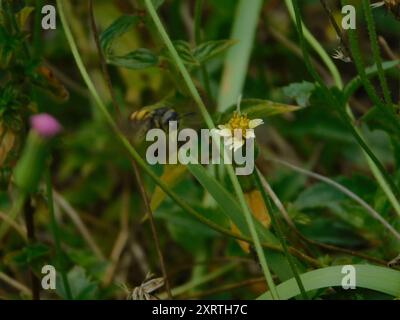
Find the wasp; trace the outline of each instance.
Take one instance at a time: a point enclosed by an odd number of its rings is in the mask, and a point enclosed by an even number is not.
[[[167,106],[163,107],[155,106],[150,107],[144,107],[138,111],[134,111],[130,116],[130,120],[135,123],[142,124],[146,129],[150,129],[154,128],[161,129],[168,132],[169,121],[175,121],[179,123],[181,117],[175,109]]]
[[[178,128],[180,128],[184,119],[188,119],[188,117],[196,114],[193,112],[185,113],[181,112],[179,108],[183,107],[182,103],[178,103],[174,100],[166,100],[150,106],[146,106],[136,111],[132,112],[129,118],[131,125],[135,130],[136,141],[140,141],[147,131],[151,129],[160,129],[168,133],[169,129],[170,122],[176,122]],[[187,124],[187,121],[184,122]]]
[[[373,4],[371,5],[374,9],[375,8],[383,6],[386,6],[389,11],[396,17],[396,19],[400,20],[400,0],[385,0]]]

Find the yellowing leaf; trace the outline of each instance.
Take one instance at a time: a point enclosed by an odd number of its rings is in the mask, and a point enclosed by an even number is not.
[[[175,186],[182,180],[187,170],[186,166],[180,165],[168,165],[164,167],[164,172],[160,179],[167,185],[172,189]],[[152,211],[155,211],[161,204],[165,200],[166,194],[162,191],[160,187],[157,187],[154,192],[151,199],[151,203],[150,203]]]
[[[241,103],[241,112],[248,115],[248,117],[253,119],[258,118],[264,119],[268,117],[276,115],[289,113],[297,111],[303,108],[297,106],[284,104],[272,101],[267,100],[255,99],[244,99]],[[220,119],[220,123],[225,123],[231,117],[232,113],[236,110],[237,106],[235,105],[229,108],[222,114]]]
[[[261,194],[259,190],[256,189],[249,192],[245,193],[245,198],[248,205],[253,215],[264,227],[269,228],[271,224],[271,219],[267,208]],[[240,246],[246,253],[250,253],[250,246],[248,242],[238,241]],[[231,230],[236,234],[241,235],[239,230],[232,222],[231,226]]]
[[[34,7],[31,7],[27,6],[29,7],[24,7],[16,16],[18,25],[20,29],[24,29],[24,28],[29,17],[34,10]]]
[[[13,148],[15,143],[15,135],[12,131],[8,130],[1,124],[0,125],[0,167],[3,167],[2,166],[6,160],[9,153]]]

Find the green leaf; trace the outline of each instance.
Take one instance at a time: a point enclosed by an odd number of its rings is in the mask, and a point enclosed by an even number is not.
[[[86,275],[86,271],[81,267],[75,266],[72,270],[67,273],[68,281],[70,285],[72,295],[75,300],[90,300],[95,299],[98,291],[98,285],[94,282]],[[57,273],[57,286],[56,288],[57,292],[61,297],[65,298],[67,297],[64,286],[63,282]]]
[[[178,40],[173,42],[174,46],[178,53],[180,57],[186,65],[193,66],[199,66],[199,62],[195,57],[192,52],[192,50],[189,43],[185,41],[181,40]]]
[[[211,175],[207,171],[203,166],[194,164],[189,164],[188,169],[204,188],[216,201],[224,213],[241,231],[245,235],[249,235],[248,227],[244,217],[243,211],[238,203],[231,193],[230,193]],[[254,219],[258,233],[263,240],[272,243],[279,243],[272,233],[261,225],[258,221]]]
[[[25,247],[19,254],[14,257],[14,261],[18,264],[23,265],[31,265],[36,262],[37,262],[46,257],[49,255],[50,251],[49,247],[43,244],[37,243],[39,244],[30,244],[26,246]]]
[[[300,110],[301,107],[279,103],[267,100],[255,99],[244,99],[241,103],[241,112],[247,114],[250,119],[260,118],[264,119],[270,116],[288,113]],[[227,111],[223,113],[220,119],[220,123],[225,123],[231,118],[232,114],[236,109],[236,105],[232,105]]]
[[[27,21],[32,12],[36,9],[35,8],[30,6],[26,6],[28,7],[24,7],[16,16],[17,21],[19,29],[22,30],[24,29]]]
[[[209,41],[201,44],[194,49],[193,52],[194,57],[201,63],[207,62],[209,60],[222,53],[228,49],[236,43],[236,41],[232,40],[218,40],[214,41]]]
[[[302,107],[305,107],[309,105],[309,100],[315,88],[315,85],[316,84],[304,81],[300,83],[294,83],[290,85],[283,88],[283,93],[288,97],[295,100],[298,105]]]
[[[337,203],[348,198],[345,195],[332,187],[326,184],[322,183],[318,183],[313,186],[308,188],[299,195],[294,204],[298,210],[320,208]]]
[[[193,164],[189,164],[188,169],[197,180],[210,194],[218,204],[222,211],[239,229],[244,236],[249,236],[248,226],[245,220],[243,212],[240,206],[232,194],[229,193],[214,177],[208,173],[206,169],[200,165]],[[287,279],[292,276],[292,272],[284,255],[278,252],[273,252],[268,249],[265,253],[272,270],[275,272],[282,281]],[[280,244],[277,238],[257,220],[253,218],[256,229],[261,241],[264,242],[274,244]]]
[[[158,56],[150,50],[144,48],[140,48],[123,56],[110,56],[106,59],[109,64],[130,69],[137,70],[144,69],[152,67],[157,66],[159,61]]]
[[[116,39],[120,37],[130,29],[137,25],[139,21],[139,17],[131,15],[124,15],[119,18],[115,21],[105,30],[104,30],[100,36],[100,41],[103,52],[108,56],[111,52],[111,48],[113,43]]]
[[[391,117],[386,113],[377,107],[374,107],[369,110],[368,110],[366,114],[362,116],[362,120],[366,123],[371,130],[382,130],[387,132],[391,134],[398,135],[399,133],[398,127],[394,124]]]
[[[346,101],[353,95],[355,91],[359,89],[359,88],[362,84],[362,82],[359,76],[357,76],[349,82],[343,90]],[[389,61],[383,62],[382,66],[384,71],[390,70],[400,64],[399,60],[395,61]],[[378,70],[376,64],[365,69],[367,77],[370,78],[374,77],[378,74]]]
[[[388,268],[369,265],[353,265],[356,272],[356,288],[364,288],[384,293],[396,297],[400,297],[400,271],[393,270]],[[300,276],[306,291],[310,291],[325,288],[342,286],[342,280],[345,274],[342,273],[343,266],[333,266],[331,267],[323,268],[305,273]],[[286,300],[294,297],[300,294],[298,286],[294,278],[293,278],[278,285],[277,289],[280,299]],[[262,299],[271,300],[272,297],[269,291],[257,298]]]

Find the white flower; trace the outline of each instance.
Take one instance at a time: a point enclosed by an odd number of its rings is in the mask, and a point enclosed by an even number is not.
[[[218,126],[219,129],[218,132],[219,135],[225,138],[225,144],[231,151],[232,149],[235,151],[241,148],[244,144],[246,139],[254,139],[255,137],[254,129],[264,123],[262,119],[253,119],[251,120],[247,118],[247,115],[241,115],[240,112],[235,112],[232,117],[227,124]]]

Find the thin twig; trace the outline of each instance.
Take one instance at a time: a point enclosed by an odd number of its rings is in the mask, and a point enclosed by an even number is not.
[[[103,285],[107,286],[112,282],[116,270],[122,253],[126,245],[129,238],[129,227],[128,229],[129,221],[129,206],[130,202],[129,193],[125,188],[123,192],[122,199],[122,205],[120,221],[120,230],[110,255],[111,264],[105,273],[103,280]]]
[[[26,229],[24,226],[21,226],[13,220],[6,214],[2,212],[0,212],[0,219],[4,221],[5,223],[9,225],[16,230],[19,235],[27,242]]]
[[[347,42],[341,29],[337,23],[329,6],[327,5],[326,0],[320,0],[321,4],[326,12],[328,16],[332,26],[333,26],[341,44],[341,47],[344,52],[345,57],[351,59],[350,50]]]
[[[56,255],[60,269],[61,277],[65,290],[66,296],[68,300],[73,300],[73,297],[66,270],[64,261],[64,257],[62,249],[61,242],[59,227],[56,220],[54,208],[53,189],[52,185],[52,180],[50,171],[50,167],[48,167],[45,174],[46,182],[46,190],[48,205],[48,210],[50,218],[50,225],[54,240],[55,244],[56,251]]]
[[[33,244],[36,240],[35,230],[34,217],[34,209],[32,206],[30,201],[31,201],[30,197],[28,197],[25,202],[24,207],[24,214],[26,225],[28,242],[29,244]],[[40,289],[39,280],[35,274],[32,268],[32,266],[30,266],[29,271],[31,280],[32,294],[32,299],[35,300],[40,300]]]
[[[138,167],[135,161],[133,159],[132,163],[133,169],[134,169],[140,191],[150,222],[153,236],[157,252],[159,257],[160,265],[163,275],[165,283],[166,290],[170,299],[172,299],[170,284],[167,273],[163,256],[157,231],[154,220],[153,213],[151,209],[150,205]],[[114,108],[117,112],[118,116],[120,116],[120,110],[114,91],[104,55],[100,43],[99,36],[97,28],[95,21],[93,9],[93,0],[89,0],[89,11],[92,29],[97,48],[104,77],[107,83],[108,88],[111,96]]]
[[[400,241],[400,235],[385,219],[368,204],[356,194],[340,184],[326,177],[299,167],[282,160],[276,159],[268,159],[274,162],[279,163],[296,171],[303,174],[323,182],[335,188],[349,197],[363,207],[369,214],[373,218],[377,220],[390,232]]]
[[[32,293],[30,289],[23,284],[10,277],[6,274],[2,272],[0,272],[0,280],[2,280],[9,285],[14,288],[29,296],[32,296]]]
[[[55,203],[56,202],[70,218],[77,228],[91,249],[99,260],[106,260],[102,252],[91,235],[89,231],[84,224],[81,219],[78,212],[74,209],[68,201],[57,192],[54,189],[53,191]]]
[[[351,250],[335,246],[322,243],[308,238],[301,234],[290,217],[286,209],[282,203],[279,198],[271,188],[266,189],[266,190],[273,201],[283,216],[288,218],[288,220],[285,219],[288,223],[294,233],[302,239],[307,242],[324,249],[331,251],[340,252],[352,256],[358,257],[366,260],[372,262],[382,265],[386,265],[386,261],[372,257],[368,255]],[[261,174],[261,178],[263,182],[263,177]]]
[[[134,161],[132,161],[133,166],[142,198],[143,198],[147,215],[149,219],[152,231],[157,252],[159,257],[160,262],[160,266],[165,280],[165,285],[169,300],[173,298],[172,295],[169,281],[161,248],[160,243],[155,224],[153,213],[151,209],[150,203],[147,195],[143,185],[139,169]]]

